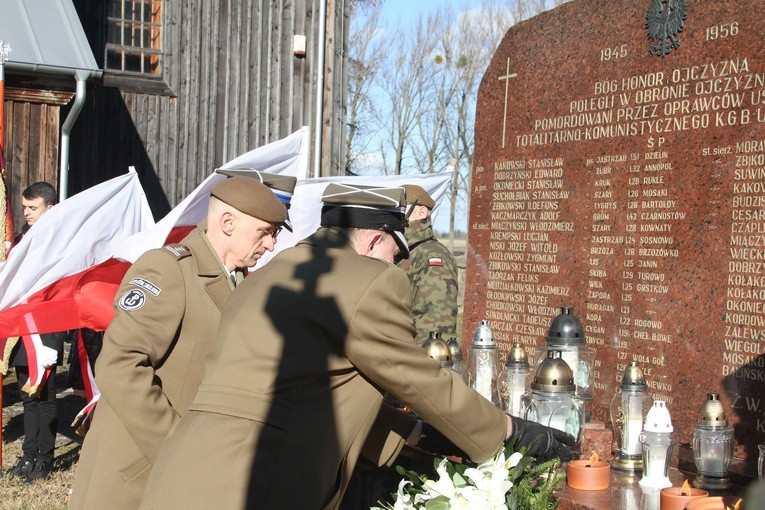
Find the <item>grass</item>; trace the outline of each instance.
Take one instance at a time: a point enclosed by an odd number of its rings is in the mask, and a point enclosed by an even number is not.
[[[0,478],[0,510],[51,510],[66,509],[70,492],[74,479],[74,467],[73,458],[79,449],[79,443],[76,449],[71,448],[68,454],[62,454],[58,446],[56,450],[57,459],[55,461],[56,470],[50,479],[27,484],[19,477],[4,475]],[[15,466],[17,457],[21,456],[20,442],[4,443],[3,461],[5,470]]]
[[[69,496],[73,483],[76,464],[82,439],[75,435],[74,431],[70,425],[73,418],[85,404],[85,400],[72,394],[71,390],[61,391],[66,384],[67,367],[60,367],[56,377],[57,388],[60,392],[57,399],[59,419],[55,452],[54,471],[50,479],[27,484],[19,477],[10,476],[5,473],[15,465],[22,454],[23,430],[22,408],[13,371],[3,378],[3,407],[2,411],[3,441],[2,462],[3,473],[0,477],[0,510],[62,510],[67,508]]]

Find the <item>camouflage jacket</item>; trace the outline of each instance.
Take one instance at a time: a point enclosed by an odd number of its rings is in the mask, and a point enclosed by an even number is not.
[[[458,303],[457,265],[453,256],[448,249],[434,237],[430,219],[411,222],[405,233],[411,252],[409,259],[399,261],[398,266],[405,270],[412,286],[413,298],[413,305],[412,309],[417,336],[417,342],[422,344],[428,337],[430,331],[440,331],[444,341],[456,335],[456,322]]]

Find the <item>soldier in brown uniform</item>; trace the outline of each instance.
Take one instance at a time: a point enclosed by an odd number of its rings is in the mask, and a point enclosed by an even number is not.
[[[195,394],[202,376],[204,356],[213,348],[222,306],[248,267],[253,266],[266,250],[273,250],[277,233],[287,218],[286,206],[260,181],[246,177],[232,177],[214,186],[209,200],[207,221],[195,229],[180,243],[149,251],[135,262],[123,280],[114,302],[115,316],[106,332],[103,347],[96,364],[96,381],[101,393],[92,424],[83,444],[70,503],[72,509],[136,509],[140,503],[148,476],[162,443],[173,426],[186,411]]]
[[[544,427],[511,418],[464,384],[456,373],[445,371],[414,342],[409,282],[404,272],[391,262],[399,250],[406,254],[402,188],[365,188],[330,183],[325,191],[320,230],[294,247],[283,251],[236,289],[222,311],[217,345],[205,360],[205,373],[197,395],[163,446],[149,480],[141,509],[313,509],[337,507],[362,449],[391,464],[406,439],[415,443],[421,423],[406,418],[392,423],[380,419],[384,391],[395,393],[477,462],[495,454],[511,433],[519,434],[519,445],[535,443],[544,455],[565,455],[566,450],[555,436],[571,442],[573,438]],[[374,433],[376,441],[367,441]]]
[[[416,185],[404,185],[409,223],[405,233],[410,252],[409,258],[398,262],[399,267],[406,271],[412,286],[412,312],[414,317],[417,344],[421,344],[428,338],[431,331],[439,332],[444,340],[456,335],[456,321],[458,309],[458,272],[455,260],[449,249],[436,239],[433,233],[431,217],[435,203],[432,197],[422,188]]]

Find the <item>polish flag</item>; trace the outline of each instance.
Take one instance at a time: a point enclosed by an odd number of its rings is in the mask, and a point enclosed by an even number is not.
[[[111,314],[111,300],[102,303],[115,281],[117,285],[130,265],[111,259],[119,241],[154,224],[147,201],[135,170],[124,175],[114,178],[68,198],[43,215],[11,250],[7,261],[0,266],[0,345],[3,349],[7,338],[23,336],[30,364],[30,393],[34,394],[47,376],[40,350],[39,334],[88,327],[96,329],[91,321],[92,317],[105,313]]]
[[[12,250],[8,261],[0,267],[0,338],[37,335],[43,333],[83,328],[104,331],[113,317],[112,303],[124,275],[132,263],[148,250],[182,240],[188,232],[205,219],[211,187],[227,177],[214,172],[161,220],[155,224],[135,172],[106,182],[66,199],[45,214]],[[223,167],[247,168],[291,175],[304,174],[307,160],[308,128],[302,128],[286,138],[255,149],[228,163]],[[81,363],[88,400],[97,399],[98,392],[88,363]],[[44,381],[44,370],[39,370],[36,387]],[[0,339],[0,353],[6,341]],[[34,344],[29,344],[34,357]]]

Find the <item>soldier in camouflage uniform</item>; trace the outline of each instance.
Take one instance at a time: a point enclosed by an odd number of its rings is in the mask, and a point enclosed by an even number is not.
[[[434,237],[431,220],[431,214],[435,204],[433,199],[421,186],[411,185],[403,185],[406,191],[407,211],[409,215],[409,226],[405,232],[410,251],[410,258],[398,262],[399,267],[405,270],[412,286],[413,298],[412,308],[418,343],[424,342],[428,337],[430,331],[438,331],[445,340],[456,335],[456,322],[458,303],[457,265],[453,256],[448,249]]]

